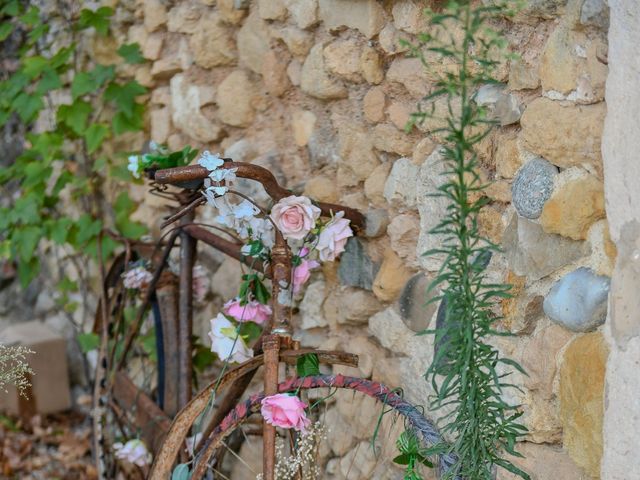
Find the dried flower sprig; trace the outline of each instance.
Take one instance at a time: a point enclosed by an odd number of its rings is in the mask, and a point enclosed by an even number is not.
[[[14,385],[20,395],[26,397],[30,382],[29,377],[36,374],[29,365],[26,360],[27,355],[36,353],[23,346],[16,345],[10,346],[0,344],[0,390],[7,392],[7,386]]]

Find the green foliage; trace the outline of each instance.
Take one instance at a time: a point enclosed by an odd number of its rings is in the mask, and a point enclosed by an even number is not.
[[[25,148],[12,164],[0,169],[0,188],[20,191],[18,196],[6,194],[0,212],[0,230],[2,234],[2,255],[16,261],[22,285],[27,285],[39,272],[38,248],[43,241],[67,246],[80,255],[97,256],[97,238],[105,226],[113,226],[123,237],[138,238],[146,232],[142,225],[128,219],[136,207],[126,195],[120,195],[112,207],[107,206],[102,196],[102,187],[119,169],[100,154],[104,141],[126,132],[140,130],[143,124],[144,107],[136,100],[147,91],[135,81],[119,78],[116,66],[86,62],[87,53],[81,48],[84,31],[93,28],[100,37],[109,35],[113,9],[104,6],[93,11],[74,4],[65,14],[72,28],[64,32],[71,35],[71,39],[45,38],[52,20],[36,6],[12,0],[0,0],[0,42],[20,39],[19,67],[0,82],[0,128],[18,117],[28,132]],[[140,63],[142,59],[138,44],[122,45],[117,51],[127,63]],[[115,247],[114,240],[104,237],[102,255],[108,255]],[[55,103],[58,98],[70,98],[64,103]]]
[[[98,348],[100,344],[100,339],[98,335],[92,332],[90,333],[82,333],[76,336],[77,340],[82,352],[85,353],[94,350]]]
[[[433,463],[427,458],[428,454],[422,446],[419,440],[413,430],[408,429],[402,433],[396,442],[396,445],[400,454],[393,459],[394,463],[406,466],[404,476],[404,480],[423,480],[418,470],[418,465],[422,464],[433,469]]]
[[[444,238],[442,246],[424,254],[440,254],[445,258],[438,276],[429,289],[440,288],[442,292],[431,301],[443,301],[446,305],[445,323],[434,332],[438,350],[426,374],[436,393],[430,406],[435,410],[446,408],[443,431],[454,438],[452,445],[437,445],[427,453],[454,453],[458,459],[452,470],[445,478],[461,478],[475,480],[492,480],[494,467],[502,467],[526,479],[527,475],[503,457],[504,451],[517,456],[513,445],[527,429],[519,423],[520,412],[502,398],[505,390],[514,386],[507,381],[513,369],[523,371],[516,362],[502,357],[489,341],[493,335],[505,335],[493,328],[497,319],[493,307],[502,299],[509,296],[510,285],[494,284],[486,279],[484,259],[500,248],[479,233],[478,214],[487,201],[482,194],[484,187],[478,174],[478,158],[475,147],[490,131],[494,124],[485,110],[473,101],[474,92],[481,86],[495,81],[492,75],[505,44],[500,34],[490,28],[491,21],[510,13],[506,5],[495,2],[491,6],[452,3],[441,13],[428,12],[431,25],[429,33],[420,34],[420,43],[412,46],[412,51],[429,68],[428,56],[455,66],[439,78],[432,93],[425,98],[425,103],[432,108],[413,114],[413,124],[436,117],[435,101],[445,101],[447,113],[436,122],[443,126],[435,130],[445,139],[440,151],[444,165],[446,180],[433,195],[447,199],[447,215],[431,232]],[[460,36],[449,35],[451,31],[461,32]]]
[[[296,363],[297,376],[301,377],[312,376],[320,374],[319,363],[319,359],[317,354],[312,353],[299,356]]]

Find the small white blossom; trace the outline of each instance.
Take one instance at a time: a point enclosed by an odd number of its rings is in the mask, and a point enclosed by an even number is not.
[[[231,362],[241,363],[253,357],[253,352],[246,344],[243,338],[237,333],[236,328],[223,314],[219,313],[215,318],[210,320],[211,330],[208,334],[212,342],[211,351],[217,354],[221,360],[228,360]]]
[[[135,178],[140,178],[139,167],[139,156],[137,155],[133,155],[128,157],[128,166],[127,168],[132,174]]]
[[[124,460],[140,467],[143,467],[151,463],[152,458],[145,445],[140,439],[132,439],[123,444],[119,441],[113,445],[116,457],[121,460]]]
[[[123,283],[125,288],[132,289],[139,289],[149,284],[153,277],[152,272],[147,271],[144,267],[140,266],[129,270],[123,274]]]
[[[222,165],[225,161],[220,158],[219,154],[213,154],[208,151],[204,151],[198,161],[198,164],[203,167],[210,171],[215,170]]]

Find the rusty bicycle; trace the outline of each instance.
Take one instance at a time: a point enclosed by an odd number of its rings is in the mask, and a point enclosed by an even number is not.
[[[292,453],[299,444],[300,432],[286,430],[259,418],[264,399],[274,395],[290,393],[309,398],[310,415],[323,415],[323,423],[331,423],[329,406],[338,392],[346,392],[346,398],[368,397],[396,420],[402,418],[402,427],[417,441],[421,450],[443,442],[436,428],[417,407],[403,399],[400,392],[372,380],[327,372],[332,365],[357,366],[359,357],[350,353],[304,348],[295,338],[292,322],[291,292],[295,263],[300,261],[280,229],[273,225],[274,241],[267,256],[252,255],[240,238],[229,237],[194,220],[197,208],[226,190],[231,177],[218,174],[218,181],[211,184],[212,170],[200,164],[145,172],[153,192],[177,205],[163,223],[163,236],[155,243],[131,242],[104,275],[102,297],[97,310],[94,331],[101,335],[94,396],[94,447],[99,475],[103,478],[149,478],[155,480],[174,478],[230,478],[235,474],[224,467],[225,458],[247,466],[251,477],[272,480],[279,478],[401,478],[391,476],[388,464],[397,453],[389,453],[396,448],[375,449],[382,417],[369,419],[372,427],[366,438],[372,438],[374,460],[366,468],[355,467],[358,448],[347,463],[342,460],[315,466],[313,472],[305,473],[301,464],[289,477],[282,473],[282,452],[276,447],[277,439],[287,439],[286,446]],[[208,384],[196,391],[193,379],[193,273],[198,241],[231,257],[270,281],[269,303],[270,314],[252,346],[253,356],[233,367],[226,361]],[[234,177],[255,181],[262,186],[274,203],[294,195],[281,186],[270,172],[260,166],[221,159],[217,172],[232,172]],[[127,465],[114,453],[116,443],[132,431],[145,443],[153,458],[151,465]],[[156,346],[155,380],[146,384],[140,382],[136,370],[148,355],[140,345],[143,327],[150,311],[154,326],[150,339]],[[145,259],[151,272],[145,286],[134,300],[123,284],[123,274],[131,263]],[[349,222],[356,234],[365,230],[365,216],[358,211],[340,205],[314,203],[319,217],[332,218],[336,213]],[[252,433],[262,438],[260,467],[252,467],[240,457],[242,450]],[[456,461],[451,453],[443,453],[435,460],[437,473],[443,474]],[[322,365],[308,375],[300,375],[295,366],[304,358]],[[171,272],[168,266],[173,251],[177,253],[178,272]],[[257,217],[267,219],[267,210],[257,205]],[[255,203],[241,192],[233,192],[248,201]],[[258,382],[262,384],[262,391],[256,392]]]

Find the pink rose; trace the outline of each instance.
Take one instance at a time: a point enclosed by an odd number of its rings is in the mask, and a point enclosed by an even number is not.
[[[322,261],[333,261],[339,254],[343,252],[348,238],[353,236],[353,232],[349,226],[350,221],[343,218],[345,212],[338,212],[332,220],[324,227],[320,233],[316,248],[319,252],[319,256]]]
[[[288,428],[292,428],[303,433],[310,424],[310,420],[307,418],[304,409],[308,406],[296,396],[285,394],[276,394],[264,398],[261,403],[261,413],[266,422],[277,427]]]
[[[285,238],[298,239],[303,239],[315,225],[316,221],[320,215],[321,211],[318,207],[314,206],[307,197],[299,196],[290,196],[282,199],[272,207],[270,216],[273,221]]]
[[[225,303],[223,309],[225,313],[240,322],[252,321],[258,324],[262,324],[268,320],[272,313],[271,309],[268,305],[264,305],[256,301],[251,301],[244,305],[240,305],[240,299],[236,298]]]
[[[312,260],[302,260],[299,266],[294,267],[292,280],[293,284],[293,289],[294,293],[298,293],[303,285],[310,279],[311,269],[316,268],[320,266],[319,262]]]

